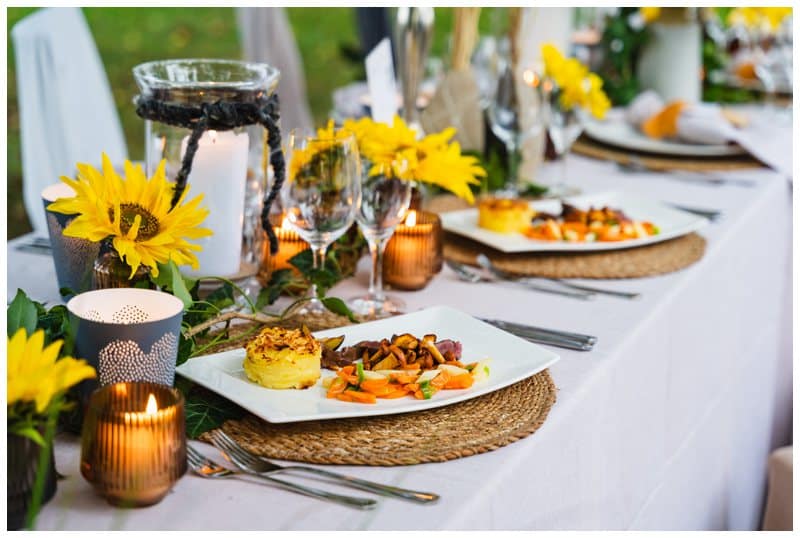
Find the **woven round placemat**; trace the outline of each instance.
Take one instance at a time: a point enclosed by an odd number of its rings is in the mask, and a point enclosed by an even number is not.
[[[476,266],[476,257],[481,253],[487,255],[498,268],[519,275],[558,278],[616,279],[645,277],[673,272],[685,268],[701,259],[704,254],[706,242],[702,237],[694,233],[674,239],[646,246],[617,250],[586,253],[503,253],[471,240],[448,232],[445,239],[444,257],[449,260]]]
[[[221,428],[250,452],[268,458],[320,464],[335,464],[393,466],[446,461],[491,451],[531,435],[543,424],[556,399],[556,386],[547,370],[508,387],[471,400],[439,408],[411,413],[370,417],[278,424],[269,423],[251,415],[239,420],[229,420]],[[210,441],[205,434],[200,439]]]
[[[571,149],[574,153],[594,158],[613,161],[625,165],[634,164],[655,171],[663,171],[678,170],[698,172],[729,171],[764,167],[761,163],[749,155],[738,155],[719,157],[698,157],[672,156],[632,151],[604,144],[583,136],[573,144]]]

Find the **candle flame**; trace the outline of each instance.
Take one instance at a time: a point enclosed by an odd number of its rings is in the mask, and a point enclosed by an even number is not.
[[[281,222],[281,226],[280,227],[284,229],[288,229],[288,217],[286,216],[284,216]]]
[[[405,226],[412,227],[416,225],[417,217],[416,210],[411,210],[413,211],[409,211],[404,222]]]
[[[534,87],[534,88],[538,86],[540,81],[536,74],[531,70],[525,70],[523,74],[523,78],[524,82],[530,86]]]
[[[155,396],[151,393],[148,397],[145,413],[150,415],[155,414],[158,410],[157,402]]]

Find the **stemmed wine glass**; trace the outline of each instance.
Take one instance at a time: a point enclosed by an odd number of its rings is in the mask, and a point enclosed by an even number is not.
[[[585,112],[578,106],[567,107],[563,105],[562,94],[562,89],[549,78],[545,78],[538,84],[543,106],[543,119],[558,160],[561,164],[560,178],[557,184],[549,189],[548,193],[556,197],[564,196],[573,192],[566,186],[567,176],[567,162],[566,155],[583,130],[585,118]]]
[[[523,149],[526,143],[543,132],[540,102],[535,88],[536,78],[532,70],[514,70],[510,62],[501,58],[498,62],[498,75],[494,93],[489,103],[487,114],[492,132],[505,144],[508,161],[508,174],[504,186],[497,194],[501,196],[517,197],[521,189],[520,167]]]
[[[357,143],[354,135],[341,131],[328,136],[310,130],[296,129],[290,133],[287,152],[287,182],[281,192],[281,199],[288,225],[293,229],[310,245],[313,255],[313,269],[323,269],[327,247],[342,235],[353,224],[356,209],[360,202],[360,159]],[[316,286],[312,285],[311,296],[301,313],[316,315],[324,313],[325,309],[318,297]]]
[[[384,295],[382,274],[383,262],[383,254],[387,242],[394,232],[395,228],[402,220],[410,204],[412,189],[412,183],[400,178],[407,167],[407,160],[397,159],[390,165],[377,166],[365,159],[362,164],[361,202],[356,212],[356,220],[362,233],[368,242],[372,263],[368,294],[350,299],[349,306],[355,313],[375,318],[402,311],[405,306],[401,300]]]

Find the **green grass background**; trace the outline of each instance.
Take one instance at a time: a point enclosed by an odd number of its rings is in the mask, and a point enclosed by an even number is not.
[[[131,102],[137,91],[131,72],[132,67],[142,62],[158,59],[185,57],[239,58],[241,53],[233,8],[83,8],[84,13],[103,61],[122,123],[131,159],[143,159],[143,121],[136,115]],[[329,114],[333,89],[358,79],[363,74],[363,67],[345,58],[341,51],[343,46],[358,47],[354,8],[286,8],[304,63],[310,107],[317,123],[321,123]],[[8,237],[13,238],[30,230],[21,195],[22,177],[14,52],[9,33],[14,24],[38,8],[7,8],[7,28],[9,32],[7,55],[8,112],[7,129],[7,151]],[[436,8],[434,38],[431,55],[445,54],[452,25],[452,8]],[[492,16],[482,13],[481,28],[487,27]]]

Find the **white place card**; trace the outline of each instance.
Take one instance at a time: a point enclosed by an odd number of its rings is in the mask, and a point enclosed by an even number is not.
[[[397,93],[390,40],[385,37],[367,56],[365,61],[368,87],[370,98],[372,119],[377,122],[391,124],[397,111]]]

